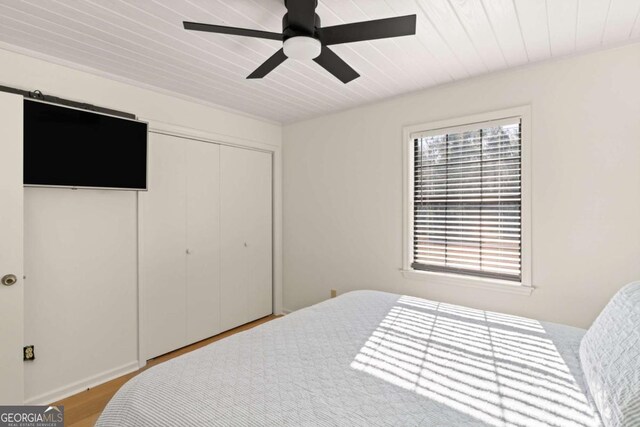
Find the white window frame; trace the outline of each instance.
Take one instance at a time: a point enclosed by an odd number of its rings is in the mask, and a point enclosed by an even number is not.
[[[529,295],[533,292],[532,275],[531,206],[531,106],[521,106],[513,108],[439,121],[408,126],[404,127],[402,140],[403,160],[403,263],[401,271],[405,278],[423,281],[427,283],[453,285],[493,290],[516,294]],[[411,265],[413,258],[413,218],[414,212],[413,193],[414,181],[413,142],[411,135],[422,132],[429,132],[434,130],[455,128],[509,118],[521,118],[521,124],[521,279],[519,283],[506,280],[479,277],[450,273],[433,272],[412,269]]]

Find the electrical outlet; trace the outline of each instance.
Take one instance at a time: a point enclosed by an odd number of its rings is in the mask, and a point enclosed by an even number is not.
[[[337,295],[337,290],[333,289],[331,289],[330,293],[330,297],[333,298],[335,298]]]
[[[35,359],[35,349],[34,345],[28,345],[23,348],[23,360],[26,361],[30,361]]]

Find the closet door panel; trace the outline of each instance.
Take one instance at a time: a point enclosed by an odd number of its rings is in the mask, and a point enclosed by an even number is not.
[[[221,150],[221,320],[223,329],[229,329],[272,313],[272,186],[271,155],[267,153],[223,146]]]
[[[202,142],[184,141],[188,144],[187,155],[187,243],[188,248],[187,263],[187,338],[190,343],[213,336],[221,331],[220,326],[220,145]]]
[[[187,170],[185,141],[179,138],[149,133],[149,159],[148,192],[139,192],[141,215],[140,290],[142,301],[142,328],[143,350],[147,359],[155,357],[185,345],[186,335],[186,175]]]
[[[272,280],[272,267],[273,263],[272,256],[272,223],[272,154],[253,151],[247,160],[251,164],[250,168],[253,172],[253,180],[251,197],[246,198],[247,207],[246,211],[248,217],[245,227],[248,233],[248,245],[245,249],[251,262],[247,266],[249,291],[248,308],[250,320],[258,319],[273,313]]]

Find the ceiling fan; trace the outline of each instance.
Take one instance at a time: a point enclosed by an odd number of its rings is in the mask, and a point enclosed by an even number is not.
[[[354,23],[325,27],[321,27],[321,21],[315,10],[318,4],[318,0],[284,0],[287,13],[283,17],[283,29],[281,33],[191,22],[183,22],[185,29],[199,31],[244,36],[282,41],[284,46],[246,78],[251,79],[259,79],[265,76],[288,58],[295,59],[312,59],[345,84],[353,80],[360,75],[327,46],[333,45],[416,34],[416,15],[412,15]]]

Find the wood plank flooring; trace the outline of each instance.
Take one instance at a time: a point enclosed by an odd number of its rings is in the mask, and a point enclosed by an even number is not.
[[[139,370],[123,376],[54,403],[51,405],[64,405],[65,419],[65,425],[69,427],[92,427],[111,398],[119,389],[125,383],[130,379],[149,368],[181,355],[192,351],[224,338],[228,337],[236,333],[244,331],[279,317],[275,315],[271,315],[266,317],[244,325],[223,333],[169,353],[148,361],[146,366]]]

